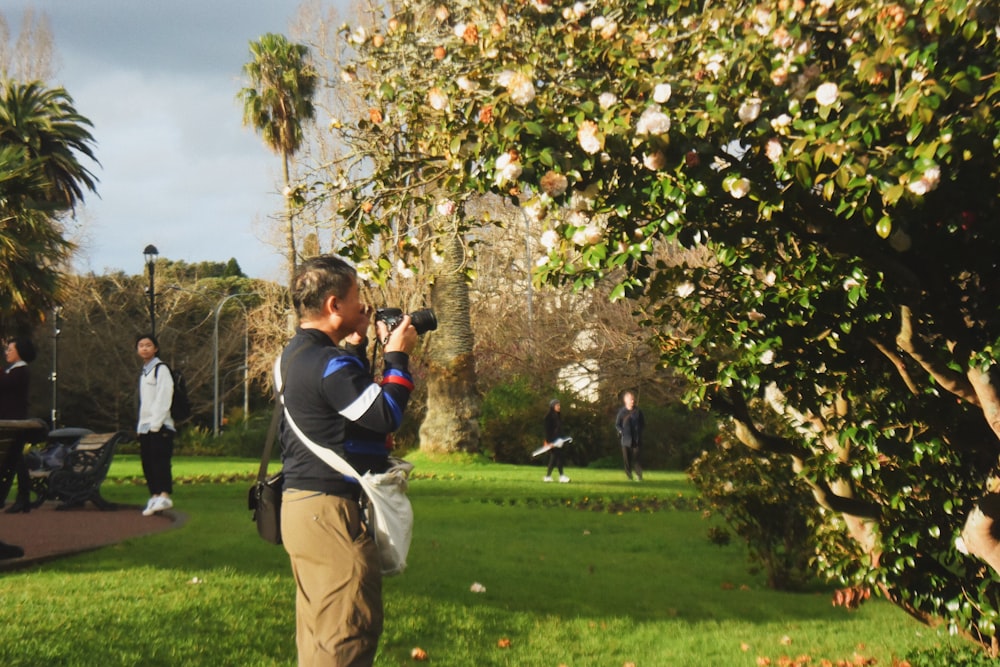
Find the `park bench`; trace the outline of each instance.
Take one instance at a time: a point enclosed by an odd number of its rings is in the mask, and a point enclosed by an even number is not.
[[[48,433],[48,426],[42,419],[33,418],[31,419],[0,420],[0,500],[7,497],[15,478],[15,466],[25,445],[44,442]]]
[[[48,440],[49,445],[58,444],[66,445],[66,451],[61,466],[56,468],[39,468],[29,470],[33,490],[37,495],[37,504],[51,499],[62,503],[56,509],[67,509],[80,506],[89,501],[102,510],[114,509],[115,505],[101,497],[100,488],[106,477],[118,445],[125,437],[125,432],[95,433],[85,429],[68,429],[51,430]]]

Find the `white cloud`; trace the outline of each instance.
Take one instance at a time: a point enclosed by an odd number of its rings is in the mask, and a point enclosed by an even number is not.
[[[77,110],[92,121],[99,165],[90,165],[99,180],[97,195],[90,195],[77,215],[85,229],[77,269],[101,272],[110,268],[138,274],[143,268],[141,251],[149,242],[157,246],[162,256],[183,261],[225,261],[234,256],[249,275],[280,279],[283,275],[281,253],[262,239],[265,220],[282,210],[283,201],[279,193],[280,161],[251,129],[242,127],[242,110],[236,96],[242,85],[241,67],[249,58],[249,43],[268,31],[287,34],[300,0],[174,0],[170,2],[118,0],[5,0],[2,12],[15,35],[25,7],[47,15],[53,31],[60,66],[55,79],[73,97]],[[335,0],[343,12],[347,0]]]

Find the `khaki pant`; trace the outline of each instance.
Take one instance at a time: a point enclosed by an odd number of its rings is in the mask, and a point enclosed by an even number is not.
[[[375,542],[361,523],[358,503],[352,500],[314,492],[289,490],[282,495],[281,524],[283,544],[289,555],[297,587],[296,608],[296,633],[299,667],[359,667],[372,665],[383,626],[382,579]]]

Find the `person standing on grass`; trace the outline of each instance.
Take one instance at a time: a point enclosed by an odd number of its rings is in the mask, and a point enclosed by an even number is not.
[[[5,348],[5,359],[8,365],[0,375],[0,419],[9,420],[21,420],[28,419],[30,375],[28,364],[36,360],[36,350],[29,338],[20,337],[9,340]],[[13,444],[7,458],[3,463],[4,469],[0,471],[0,477],[11,482],[16,475],[18,489],[15,501],[10,507],[6,509],[6,513],[27,513],[31,510],[30,491],[31,482],[28,469],[23,456],[24,442]],[[6,502],[10,486],[4,486],[0,506]]]
[[[151,496],[142,512],[143,516],[150,516],[173,507],[172,496],[172,470],[171,466],[176,430],[170,411],[174,388],[174,382],[169,367],[158,358],[159,344],[153,334],[142,334],[136,340],[136,350],[143,364],[139,382],[139,412],[137,430],[142,468]]]
[[[635,404],[635,394],[631,391],[627,391],[622,396],[623,404],[616,416],[615,427],[620,439],[625,470],[628,479],[632,481],[634,473],[636,479],[641,482],[643,478],[643,473],[640,462],[640,455],[642,435],[645,425],[643,413]]]
[[[281,511],[282,538],[296,583],[296,641],[299,667],[368,667],[373,664],[383,626],[382,579],[380,560],[371,530],[362,520],[360,502],[362,490],[357,480],[340,474],[312,452],[297,436],[287,421],[289,416],[308,439],[341,455],[359,474],[384,472],[389,466],[387,436],[399,427],[414,384],[408,370],[409,354],[417,343],[417,333],[407,314],[391,333],[383,322],[376,322],[376,332],[383,344],[384,369],[381,384],[374,383],[364,357],[372,309],[361,300],[356,270],[338,256],[327,255],[310,258],[299,267],[291,286],[292,300],[301,323],[276,364],[276,382],[286,409],[281,429],[284,482]]]
[[[563,432],[561,418],[561,407],[559,399],[551,399],[549,406],[549,410],[545,417],[544,423],[546,444],[551,444],[563,437]],[[568,483],[571,479],[564,474],[564,449],[560,446],[553,446],[549,451],[549,459],[547,471],[543,481],[552,482],[552,472],[554,468],[558,467],[560,483]]]

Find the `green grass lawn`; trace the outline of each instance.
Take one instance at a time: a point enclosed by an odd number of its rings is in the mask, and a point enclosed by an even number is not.
[[[542,484],[540,468],[472,462],[446,463],[415,457],[418,467],[410,489],[417,520],[407,573],[385,581],[386,625],[377,665],[413,665],[412,648],[426,649],[430,666],[594,666],[755,666],[760,658],[810,656],[812,665],[854,659],[856,654],[888,666],[899,656],[952,641],[882,601],[872,601],[853,613],[831,606],[829,590],[794,595],[766,590],[761,576],[748,574],[745,551],[739,546],[717,547],[706,539],[708,524],[695,507],[695,494],[681,473],[649,473],[642,485],[628,482],[619,470],[570,470],[571,484]],[[247,481],[182,483],[175,490],[176,507],[189,517],[181,528],[0,576],[0,663],[6,666],[73,665],[294,665],[294,587],[284,550],[259,540],[246,508]],[[175,461],[175,473],[181,480],[250,476],[258,465],[253,460],[184,458]],[[137,456],[117,458],[103,494],[112,501],[142,504],[146,489],[133,481],[139,476]],[[485,586],[485,592],[471,592],[473,582]]]

